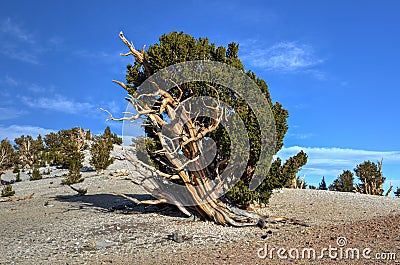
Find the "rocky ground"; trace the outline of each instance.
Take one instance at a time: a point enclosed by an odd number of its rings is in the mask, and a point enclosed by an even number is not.
[[[0,264],[400,264],[400,199],[348,193],[343,193],[313,190],[296,190],[284,189],[275,191],[268,207],[257,211],[265,215],[280,215],[298,220],[306,224],[280,223],[269,223],[262,229],[258,227],[235,228],[218,226],[211,223],[184,217],[171,206],[137,206],[130,201],[113,193],[123,193],[138,199],[145,199],[149,196],[138,186],[117,175],[121,173],[124,166],[123,161],[118,161],[102,174],[92,171],[84,172],[85,181],[76,187],[88,187],[88,194],[81,196],[67,186],[60,185],[65,170],[53,169],[51,174],[38,181],[29,181],[27,175],[22,174],[23,181],[12,185],[18,198],[35,193],[31,199],[18,201],[0,201]],[[316,250],[316,257],[308,259],[307,253],[312,249]],[[359,258],[350,255],[355,249],[359,250]],[[3,179],[13,179],[12,173],[8,173]],[[322,258],[318,257],[323,248],[327,248]]]

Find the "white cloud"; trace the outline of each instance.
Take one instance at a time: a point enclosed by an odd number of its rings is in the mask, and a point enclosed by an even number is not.
[[[94,108],[93,104],[86,102],[77,102],[59,95],[55,95],[57,96],[51,97],[31,98],[25,97],[25,96],[21,98],[22,102],[28,106],[34,108],[38,108],[56,111],[72,114],[84,113],[93,112]]]
[[[58,36],[55,36],[51,37],[48,41],[48,42],[52,47],[59,48],[63,46],[64,44],[64,39],[62,37]]]
[[[244,62],[248,62],[251,66],[267,68],[268,70],[277,71],[294,71],[305,70],[310,71],[309,69],[323,62],[323,60],[316,57],[313,49],[310,45],[301,44],[297,42],[283,42],[277,43],[269,47],[261,47],[257,41],[251,40],[243,43],[242,46],[244,54],[241,56]],[[323,73],[318,71],[318,77],[322,78]]]
[[[34,126],[18,125],[11,125],[7,127],[2,127],[4,126],[0,125],[0,139],[4,139],[6,138],[12,141],[16,138],[21,136],[22,135],[30,135],[33,137],[37,137],[40,133],[42,136],[54,131],[54,130],[38,127]]]
[[[26,50],[22,50],[12,45],[13,46],[8,45],[4,45],[0,47],[1,49],[1,53],[6,56],[12,59],[18,60],[24,62],[37,65],[39,63],[36,52],[32,51],[33,52],[27,52]]]
[[[302,168],[302,174],[308,175],[331,176],[338,176],[342,171],[347,169],[352,170],[356,165],[368,160],[375,162],[383,159],[384,164],[400,164],[400,151],[375,151],[355,149],[333,148],[325,148],[305,147],[294,146],[292,147],[284,148],[276,155],[284,160],[302,150],[308,154],[308,163]]]
[[[38,56],[46,49],[38,45],[35,37],[31,30],[27,30],[24,28],[17,22],[9,18],[6,19],[0,22],[0,53],[5,56],[9,58],[32,64],[39,64]]]
[[[307,139],[312,137],[315,135],[312,133],[289,133],[286,135],[290,138],[299,139]]]
[[[26,43],[33,44],[35,43],[35,39],[33,35],[24,29],[20,26],[14,21],[13,21],[9,18],[7,18],[1,23],[0,30],[3,33],[13,36],[21,41]]]
[[[29,84],[28,89],[31,91],[36,93],[40,93],[45,92],[45,91],[50,92],[49,90],[44,87],[40,85],[34,83],[30,85]]]
[[[25,112],[22,110],[18,110],[14,108],[10,107],[11,108],[4,107],[0,107],[0,120],[7,120],[14,119],[24,114]]]
[[[1,78],[0,83],[12,87],[18,86],[19,82],[13,78],[7,75],[2,79]]]

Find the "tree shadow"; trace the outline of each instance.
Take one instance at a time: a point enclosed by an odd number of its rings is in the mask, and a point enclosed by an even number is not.
[[[137,204],[121,196],[114,194],[100,193],[102,194],[90,194],[82,196],[76,195],[58,195],[54,197],[55,201],[70,203],[72,204],[77,203],[75,208],[73,204],[70,210],[81,210],[87,208],[92,208],[107,212],[113,212],[121,214],[144,214],[155,213],[166,216],[188,218],[174,205],[169,204],[151,205],[147,205]],[[136,199],[140,201],[145,200],[154,200],[155,198],[148,194],[125,194],[125,195]]]

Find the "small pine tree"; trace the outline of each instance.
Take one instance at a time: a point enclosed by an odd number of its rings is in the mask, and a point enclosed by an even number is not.
[[[361,164],[357,165],[354,170],[357,176],[361,182],[357,186],[357,190],[361,192],[361,193],[373,195],[378,195],[382,196],[384,191],[383,188],[383,184],[386,179],[383,175],[382,170],[382,161],[376,163],[369,161],[365,161]]]
[[[80,170],[82,167],[83,159],[83,155],[80,151],[76,151],[71,159],[69,163],[69,172],[64,179],[63,181],[62,179],[62,184],[67,185],[69,185],[82,182],[84,179],[81,174]]]
[[[323,176],[320,185],[319,183],[319,188],[317,189],[322,190],[327,190],[328,189],[325,181],[324,176]]]
[[[17,164],[15,164],[12,172],[15,173],[16,173],[20,172],[19,165]]]
[[[114,159],[110,157],[110,153],[113,148],[113,143],[111,139],[107,139],[104,135],[94,137],[94,141],[90,149],[91,156],[90,163],[96,170],[104,170],[110,165],[114,162]]]
[[[400,198],[400,189],[398,186],[397,189],[394,193],[396,197]]]
[[[21,182],[20,172],[18,170],[18,174],[17,172],[15,179],[15,182]]]
[[[104,131],[103,136],[103,137],[112,141],[112,144],[121,145],[123,140],[119,137],[118,136],[116,133],[112,133],[110,128],[108,125]]]
[[[38,180],[42,179],[42,174],[40,173],[38,164],[34,164],[33,170],[31,175],[30,180]]]
[[[342,174],[339,175],[337,179],[335,179],[333,183],[329,186],[329,190],[335,191],[348,192],[352,192],[354,189],[354,174],[349,170],[344,170]]]
[[[85,140],[92,140],[92,135],[90,130],[88,130],[86,131]]]
[[[3,197],[7,197],[12,196],[16,193],[15,192],[12,188],[12,185],[8,184],[9,185],[5,185],[1,193],[2,198]]]

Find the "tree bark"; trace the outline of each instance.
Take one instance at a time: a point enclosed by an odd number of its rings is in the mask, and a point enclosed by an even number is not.
[[[180,161],[175,150],[164,148],[156,151],[163,156],[174,173],[165,173],[139,160],[133,156],[128,157],[128,161],[130,161],[133,166],[145,168],[150,175],[153,174],[166,180],[180,180],[187,192],[186,195],[170,193],[162,181],[159,181],[144,174],[143,179],[140,183],[144,188],[160,200],[154,201],[148,201],[140,202],[135,199],[131,199],[136,203],[145,204],[151,204],[168,203],[175,204],[185,215],[191,215],[190,210],[194,210],[205,219],[210,220],[222,225],[241,226],[256,225],[261,216],[256,214],[229,206],[221,201],[213,192],[210,173],[207,168],[201,168],[196,161],[199,153],[204,152],[203,147],[199,144],[200,140],[208,134],[216,129],[220,123],[224,113],[223,109],[211,106],[206,106],[214,111],[215,115],[208,126],[198,126],[197,121],[190,118],[189,111],[184,111],[179,114],[184,116],[186,122],[184,126],[179,123],[170,128],[170,132],[174,135],[179,135],[179,148],[194,166],[195,170],[184,170],[186,165]],[[143,117],[150,122],[149,126],[153,128],[158,141],[164,146],[168,146],[165,139],[169,139],[167,135],[163,134],[160,128],[168,123],[159,116],[166,114],[172,121],[177,114],[176,112],[181,103],[180,98],[175,98],[168,92],[158,87],[155,94],[147,95],[157,97],[158,106],[150,106],[137,102],[143,95],[135,96],[130,94],[127,99],[136,110],[138,114],[129,117],[115,118],[107,111],[111,120],[127,120],[131,121]],[[122,31],[119,36],[124,43],[128,46],[129,52],[121,55],[125,56],[132,55],[139,62],[143,65],[148,78],[151,72],[151,65],[146,59],[143,51],[137,51],[131,43],[124,36]],[[191,202],[191,206],[182,205],[182,196],[188,196]],[[129,92],[129,87],[125,83],[114,80],[113,81]],[[219,176],[218,171],[222,163],[216,167],[216,174],[212,174]]]

